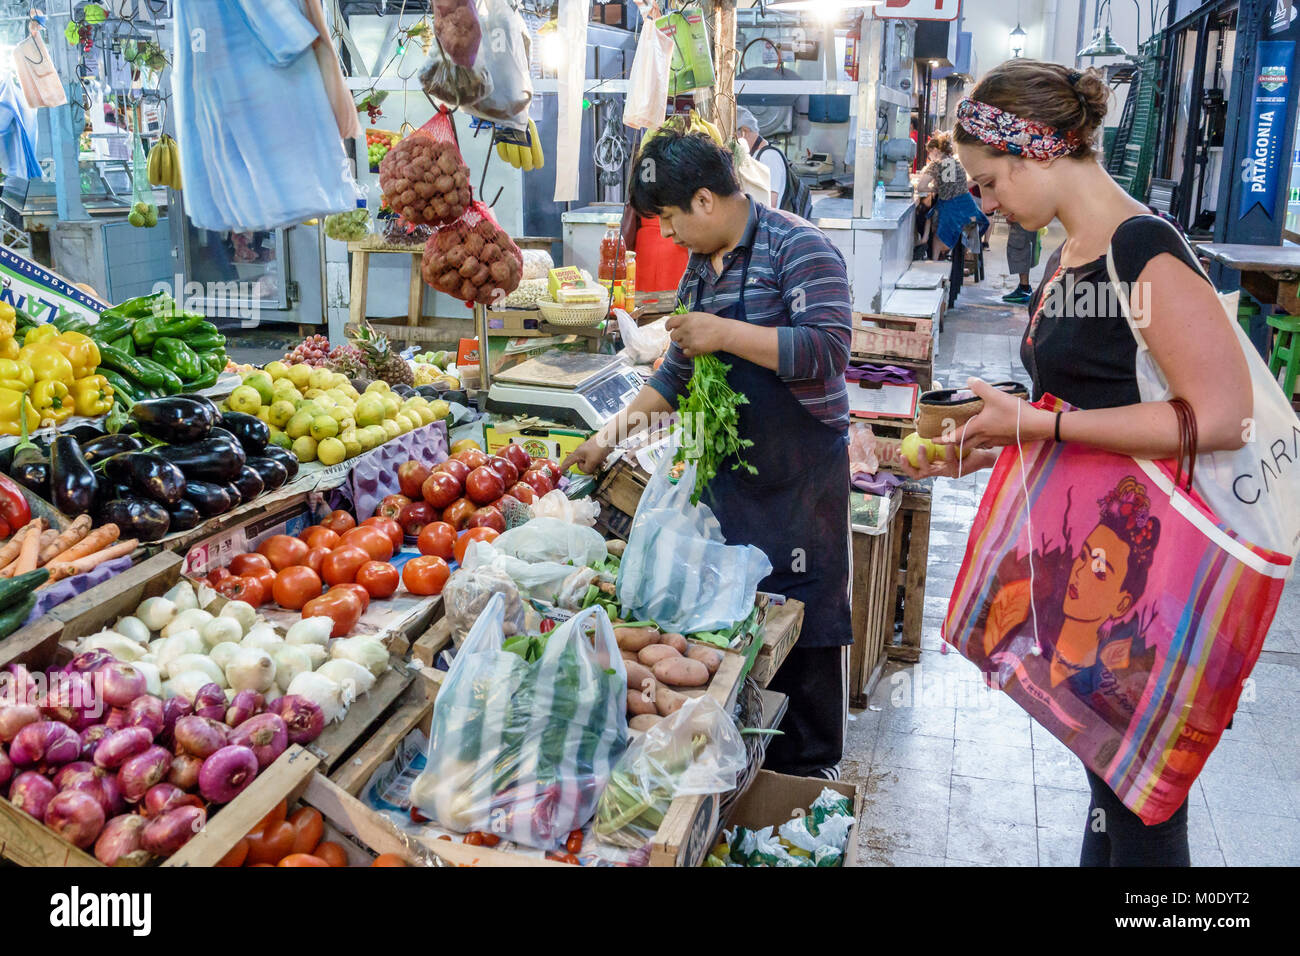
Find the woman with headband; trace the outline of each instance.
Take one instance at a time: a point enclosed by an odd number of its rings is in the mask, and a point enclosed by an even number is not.
[[[1110,91],[1095,70],[1080,73],[1061,65],[1016,58],[994,68],[958,106],[955,140],[962,164],[980,188],[984,212],[999,211],[1031,232],[1059,219],[1068,237],[1047,263],[1044,277],[1029,304],[1030,320],[1020,348],[1035,399],[1049,392],[1079,409],[1053,415],[974,378],[968,385],[984,403],[983,411],[946,439],[975,450],[964,460],[905,467],[914,477],[962,474],[994,464],[1001,446],[1041,440],[1072,441],[1143,459],[1171,459],[1179,451],[1180,421],[1170,402],[1141,402],[1135,365],[1137,345],[1107,274],[1106,255],[1111,248],[1120,287],[1146,342],[1175,395],[1187,400],[1196,415],[1200,452],[1242,448],[1244,423],[1252,414],[1251,382],[1246,359],[1212,287],[1178,230],[1127,194],[1099,163],[1093,146],[1106,111]],[[1163,823],[1147,827],[1119,801],[1100,777],[1088,771],[1092,800],[1084,835],[1081,866],[1189,866],[1186,804]]]

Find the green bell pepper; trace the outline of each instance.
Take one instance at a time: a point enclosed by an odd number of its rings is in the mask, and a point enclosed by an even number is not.
[[[215,330],[208,332],[199,329],[195,334],[186,335],[185,340],[186,344],[196,352],[206,352],[225,347],[226,337]]]
[[[189,393],[199,391],[213,387],[216,383],[220,375],[220,370],[210,368],[204,364],[202,373],[194,379],[185,381],[183,385],[184,392]]]
[[[174,372],[182,380],[194,379],[203,373],[204,368],[199,358],[186,342],[179,339],[164,336],[156,339],[153,345],[152,358]]]
[[[176,338],[186,337],[206,321],[203,316],[192,313],[181,313],[174,316],[148,316],[136,322],[131,333],[138,350],[149,350],[158,339],[163,337]]]
[[[158,383],[155,387],[159,387],[167,394],[179,394],[183,389],[183,383],[180,377],[172,369],[161,363],[141,355],[137,355],[132,358],[136,364],[152,374],[158,379]]]
[[[129,355],[121,350],[109,345],[100,345],[100,369],[107,368],[120,374],[146,388],[156,388],[163,384],[165,377],[162,373],[173,374],[151,362],[147,367],[141,357]]]
[[[225,370],[229,358],[223,347],[207,351],[197,350],[201,362],[206,370],[215,371],[218,375]]]
[[[101,315],[99,321],[86,333],[98,343],[112,343],[124,336],[128,336],[136,320],[119,316],[109,316],[105,313]]]
[[[113,306],[101,314],[101,319],[118,317],[132,319],[137,319],[158,314],[169,315],[175,310],[175,302],[165,290],[133,298]]]
[[[123,351],[126,355],[134,356],[136,352],[134,341],[130,334],[128,333],[108,343],[113,347]]]
[[[87,335],[93,326],[89,321],[82,317],[69,312],[60,312],[52,323],[59,332],[75,331]]]

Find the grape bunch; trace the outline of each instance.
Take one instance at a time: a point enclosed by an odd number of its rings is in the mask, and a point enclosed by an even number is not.
[[[283,361],[291,365],[302,363],[318,367],[327,365],[331,348],[327,336],[317,334],[307,338],[286,354]]]
[[[382,109],[372,101],[368,104],[367,109],[371,124],[373,125],[377,122],[379,117],[383,115]]]

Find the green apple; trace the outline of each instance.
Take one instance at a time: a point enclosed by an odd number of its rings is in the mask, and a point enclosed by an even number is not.
[[[253,372],[244,379],[243,385],[255,389],[260,397],[261,403],[269,405],[274,399],[273,382],[270,376],[263,372]]]

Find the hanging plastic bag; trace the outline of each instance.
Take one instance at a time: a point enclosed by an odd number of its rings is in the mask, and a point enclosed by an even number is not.
[[[467,107],[467,112],[498,125],[523,130],[528,128],[528,111],[534,94],[529,69],[531,41],[522,17],[506,0],[486,0],[483,27],[484,40],[480,46],[476,63],[492,77],[492,90]]]
[[[711,87],[715,81],[707,22],[700,7],[689,7],[660,17],[655,22],[657,27],[671,38],[674,45],[670,68],[668,96],[676,96],[700,88]]]
[[[473,0],[434,0],[434,30],[437,44],[454,63],[463,67],[474,67],[481,45],[482,31]]]
[[[445,615],[451,628],[453,641],[457,648],[464,641],[483,610],[496,595],[501,595],[503,602],[503,621],[510,635],[522,632],[526,625],[526,612],[517,587],[511,578],[500,569],[489,567],[479,567],[472,569],[460,568],[451,575],[444,587],[442,595]]]
[[[133,205],[128,217],[129,224],[136,227],[151,228],[158,224],[159,209],[153,200],[153,192],[149,182],[147,160],[143,145],[142,137],[138,133],[132,134],[133,146],[132,181]]]
[[[519,559],[532,562],[548,561],[581,566],[599,563],[607,557],[607,549],[604,538],[593,528],[568,522],[557,517],[539,516],[522,526],[499,535],[493,542],[496,549]]]
[[[480,65],[475,67],[458,64],[449,56],[440,44],[435,43],[419,76],[422,88],[426,95],[456,107],[469,107],[493,92],[494,84],[491,75]]]
[[[673,56],[673,38],[660,29],[653,20],[645,20],[642,27],[629,76],[628,89],[623,115],[623,123],[631,128],[655,129],[665,121],[668,95],[670,68]]]
[[[747,766],[748,756],[736,723],[711,696],[689,699],[677,712],[663,719],[633,740],[615,767],[597,805],[593,832],[603,842],[630,848],[640,847],[655,836],[672,800],[681,796],[730,792],[736,787],[737,777]]]
[[[746,618],[753,608],[758,583],[772,571],[770,561],[760,549],[751,545],[727,546],[716,518],[706,505],[693,506],[690,500],[695,481],[695,465],[688,462],[679,479],[672,479],[673,460],[680,443],[680,431],[674,429],[667,448],[640,499],[619,571],[617,593],[621,605],[631,609],[638,619],[655,620],[663,629],[685,634],[728,627]]]
[[[551,850],[589,821],[612,768],[626,747],[626,672],[608,617],[600,607],[580,612],[550,633],[542,658],[531,664],[503,649],[503,599],[495,596],[484,610],[455,659],[434,705],[426,769],[411,788],[412,805],[442,826],[458,832],[483,831],[509,841]],[[585,633],[594,625],[594,642]]]
[[[532,561],[524,560],[502,551],[489,542],[477,541],[471,543],[466,552],[462,568],[466,570],[489,568],[502,572],[509,577],[524,597],[551,601],[559,594],[566,580],[574,570],[572,566],[551,561]]]
[[[733,154],[735,161],[736,172],[744,192],[755,201],[766,206],[771,204],[771,172],[766,165],[759,161],[750,154],[747,142],[738,137],[733,146]]]
[[[671,339],[664,325],[664,320],[658,320],[645,326],[639,326],[625,310],[615,308],[614,314],[617,319],[620,337],[624,345],[624,350],[633,365],[649,365],[666,353]]]

